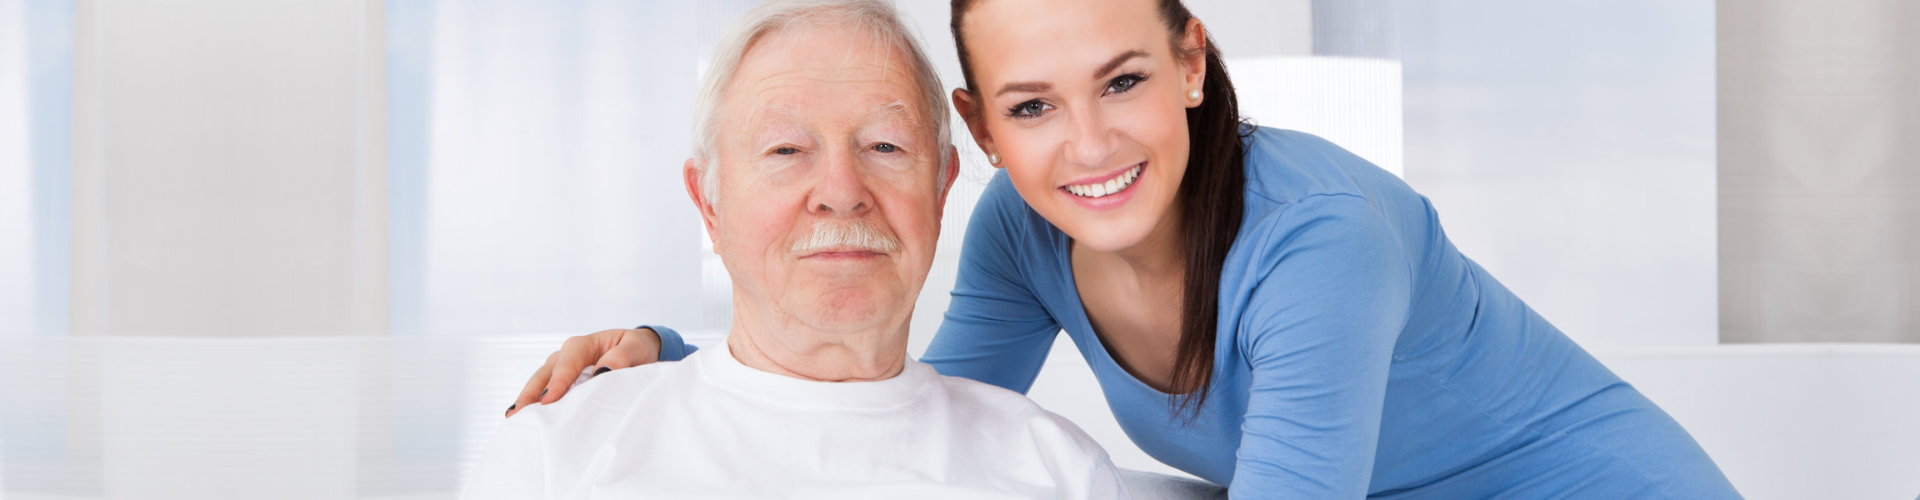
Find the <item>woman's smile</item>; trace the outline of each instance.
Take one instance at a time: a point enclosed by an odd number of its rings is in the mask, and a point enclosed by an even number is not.
[[[1107,174],[1082,179],[1060,186],[1057,190],[1083,207],[1099,210],[1112,208],[1120,205],[1131,199],[1134,192],[1133,187],[1138,184],[1148,163],[1144,161],[1121,170]]]

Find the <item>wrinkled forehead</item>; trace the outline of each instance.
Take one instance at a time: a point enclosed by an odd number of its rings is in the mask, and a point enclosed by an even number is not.
[[[864,127],[887,125],[914,129],[927,136],[935,132],[918,101],[923,99],[909,56],[896,44],[875,35],[873,31],[844,23],[800,23],[755,39],[723,94],[722,111],[735,130],[769,123],[834,125]]]

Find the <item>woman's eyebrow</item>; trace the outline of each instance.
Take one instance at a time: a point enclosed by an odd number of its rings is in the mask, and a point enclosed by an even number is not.
[[[995,93],[995,97],[1011,92],[1023,92],[1036,93],[1048,91],[1053,87],[1051,83],[1043,82],[1015,82],[1006,84]],[[1093,79],[1098,79],[1109,73],[1122,64],[1133,58],[1140,57],[1146,57],[1150,54],[1140,50],[1131,50],[1117,56],[1101,66],[1093,75]]]
[[[1136,57],[1145,57],[1149,55],[1145,52],[1140,50],[1133,50],[1117,56],[1101,66],[1091,77],[1097,80],[1111,72],[1119,66],[1129,60]]]
[[[995,93],[995,97],[1011,92],[1020,92],[1037,93],[1049,91],[1053,87],[1051,83],[1043,82],[1013,82],[1005,85]]]

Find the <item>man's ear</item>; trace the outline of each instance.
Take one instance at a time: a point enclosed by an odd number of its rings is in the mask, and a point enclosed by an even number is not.
[[[959,175],[960,165],[956,147],[950,145],[944,175],[944,182],[940,189],[936,204],[936,219],[943,219],[946,202],[951,189]]]
[[[1185,91],[1203,90],[1207,68],[1205,53],[1207,46],[1206,28],[1197,17],[1188,19],[1181,41],[1182,53],[1177,59],[1184,72]],[[1189,100],[1186,105],[1190,108],[1197,107],[1208,97],[1203,94],[1199,100]]]
[[[975,96],[963,88],[955,88],[952,92],[951,101],[956,110],[962,117],[974,141],[982,150],[983,154],[991,154],[997,150],[992,137],[987,128],[982,110],[983,103],[976,100]],[[992,164],[996,168],[1001,168],[1000,164]]]
[[[706,199],[702,183],[701,161],[689,158],[683,165],[683,181],[687,192],[700,214],[706,229],[706,233],[711,240],[717,240],[717,234],[715,229],[716,213],[712,200]],[[717,250],[721,246],[715,241],[710,241],[717,255]]]

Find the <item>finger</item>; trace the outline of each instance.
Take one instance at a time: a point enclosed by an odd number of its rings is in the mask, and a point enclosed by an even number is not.
[[[541,391],[545,388],[552,369],[554,359],[558,353],[549,356],[547,363],[540,367],[523,387],[516,399],[506,412],[506,416],[510,417],[528,405],[538,400]]]
[[[629,335],[623,335],[617,343],[596,361],[595,365],[607,369],[623,369],[646,363],[638,360],[632,351],[632,346],[638,342]]]
[[[582,370],[591,362],[597,359],[600,353],[595,351],[593,342],[583,336],[575,336],[564,342],[561,350],[555,354],[554,362],[550,363],[551,375],[539,398],[541,404],[550,404],[561,399],[579,376]]]

